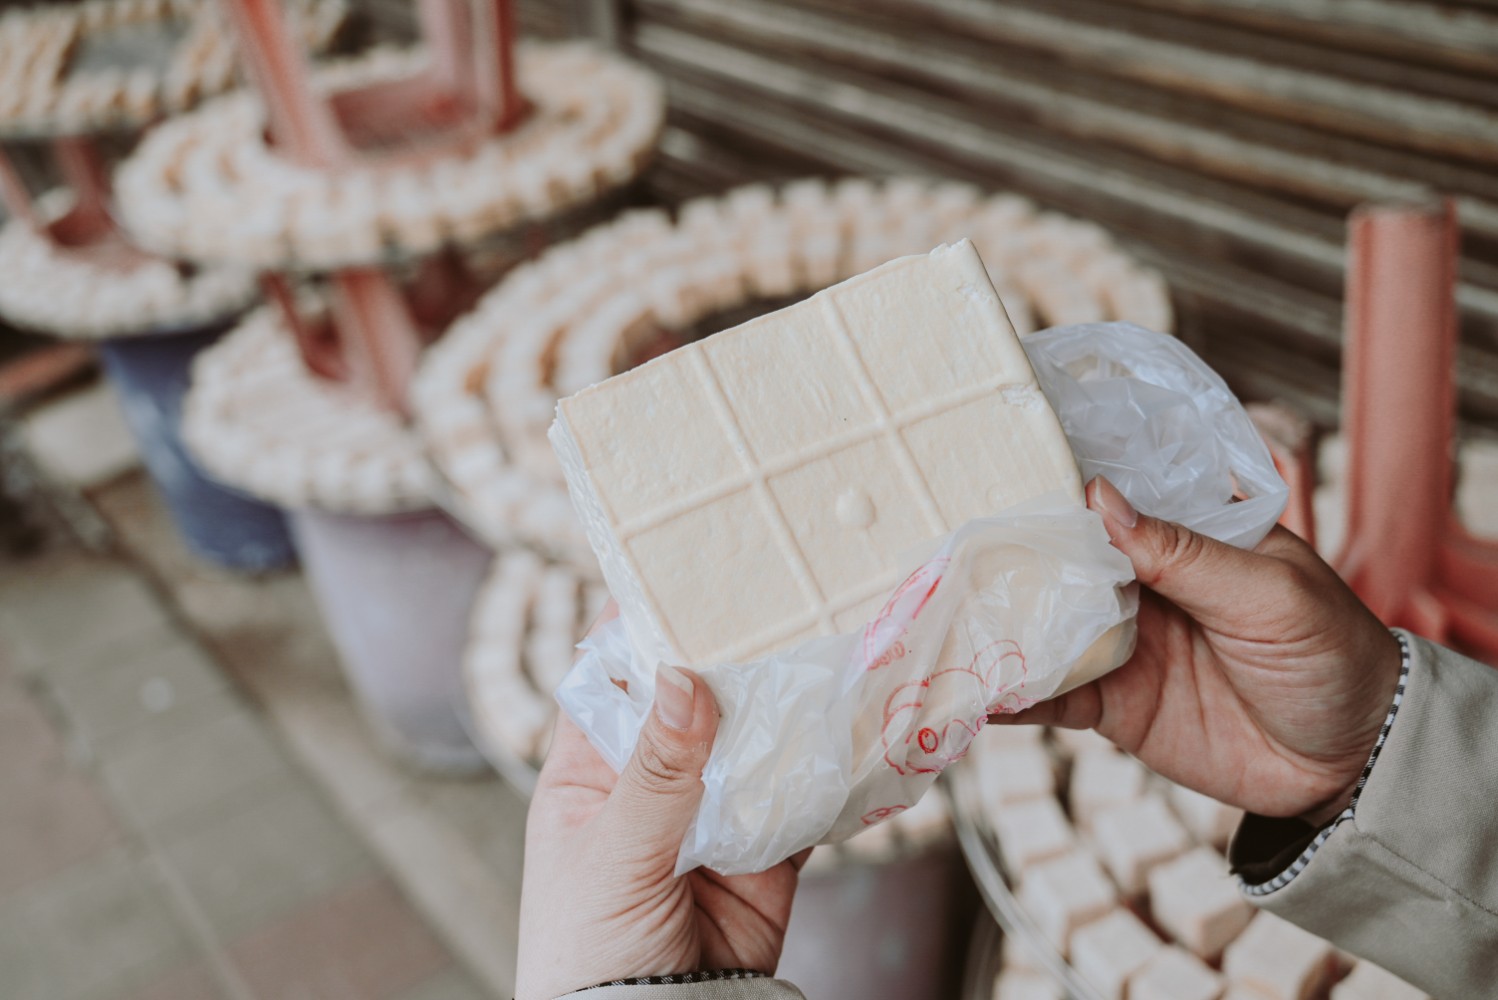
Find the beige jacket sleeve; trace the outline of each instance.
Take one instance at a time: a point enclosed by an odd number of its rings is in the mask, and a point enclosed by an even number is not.
[[[1235,838],[1231,854],[1247,891],[1261,907],[1386,968],[1440,1000],[1495,995],[1498,985],[1498,671],[1423,640],[1406,635],[1407,669],[1386,734],[1353,806],[1328,828],[1287,837],[1286,822],[1248,816]]]
[[[692,984],[658,985],[623,985],[599,987],[568,995],[567,1000],[805,1000],[804,995],[789,983],[779,980],[761,978],[753,979],[714,981]]]

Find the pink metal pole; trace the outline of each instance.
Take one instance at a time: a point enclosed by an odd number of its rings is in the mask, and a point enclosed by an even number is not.
[[[516,80],[515,49],[516,28],[511,0],[473,0],[475,27],[471,50],[474,69],[473,77],[477,90],[477,102],[479,118],[488,132],[500,133],[517,125],[526,108]]]
[[[226,4],[235,29],[240,58],[265,103],[272,136],[291,158],[309,167],[328,169],[348,160],[350,153],[327,102],[313,93],[310,84],[310,73],[299,42],[289,29],[281,0],[232,0]]]
[[[329,277],[333,319],[353,377],[366,386],[376,401],[385,408],[408,416],[406,392],[424,342],[405,298],[394,280],[383,269],[371,267],[340,270]]]
[[[1452,512],[1455,361],[1458,332],[1454,293],[1460,234],[1451,203],[1423,205],[1363,207],[1351,217],[1344,380],[1343,427],[1348,446],[1348,543],[1336,564],[1360,596],[1387,624],[1407,627],[1436,641],[1457,641],[1498,663],[1498,546],[1469,538]]]
[[[23,180],[4,150],[0,148],[0,199],[12,217],[25,223],[35,229],[41,229],[41,224],[36,214],[32,198]]]
[[[1277,470],[1289,486],[1289,499],[1280,523],[1314,547],[1316,543],[1313,503],[1315,483],[1315,438],[1311,422],[1301,414],[1282,404],[1253,403],[1247,406],[1250,417],[1269,449]]]
[[[1348,541],[1338,565],[1365,602],[1386,622],[1445,634],[1445,620],[1415,596],[1425,593],[1431,581],[1437,544],[1448,518],[1452,484],[1453,367],[1456,336],[1454,294],[1457,225],[1450,203],[1416,206],[1364,206],[1351,217],[1346,316],[1343,421],[1348,447]]]

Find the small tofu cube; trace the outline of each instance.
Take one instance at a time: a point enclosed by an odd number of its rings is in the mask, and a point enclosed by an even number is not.
[[[1012,877],[1020,877],[1034,865],[1066,854],[1077,847],[1071,826],[1055,799],[1045,798],[1003,807],[992,814],[992,822],[1004,862]]]
[[[1040,973],[1044,971],[1033,950],[1025,945],[1014,935],[1005,935],[1001,945],[1001,965],[1006,970],[1020,970]]]
[[[1054,797],[1056,793],[1056,779],[1053,760],[1048,752],[1038,745],[1002,747],[984,753],[979,770],[983,799],[990,808],[997,809],[1020,802]]]
[[[1073,935],[1071,946],[1071,964],[1079,975],[1088,982],[1107,1000],[1125,1000],[1128,979],[1165,946],[1156,935],[1128,910],[1118,909],[1099,920],[1084,926]]]
[[[1170,804],[1177,815],[1191,832],[1202,841],[1216,847],[1219,851],[1224,850],[1243,817],[1243,811],[1215,800],[1205,795],[1185,787],[1172,785],[1169,794]]]
[[[1182,854],[1190,845],[1188,834],[1157,795],[1101,812],[1094,818],[1092,834],[1099,856],[1125,894],[1135,895],[1145,891],[1149,870]]]
[[[1332,976],[1336,965],[1336,952],[1329,943],[1267,912],[1259,911],[1246,929],[1225,951],[1223,970],[1229,981],[1258,991],[1267,1000],[1306,1000],[1323,990]]]
[[[1065,996],[1060,986],[1047,975],[1031,971],[1010,969],[1006,968],[995,980],[992,1000],[1065,1000]]]
[[[1073,762],[1069,785],[1069,799],[1073,818],[1080,828],[1089,829],[1093,818],[1099,813],[1136,800],[1144,796],[1147,773],[1143,767],[1132,757],[1110,750],[1091,750],[1076,757]]]
[[[1068,954],[1072,935],[1081,927],[1104,916],[1118,904],[1115,888],[1090,855],[1077,851],[1033,867],[1022,881],[1019,899],[1040,931],[1063,955]]]
[[[1350,974],[1333,988],[1330,995],[1331,1000],[1428,1000],[1425,993],[1378,966],[1364,960],[1355,964]]]
[[[1254,910],[1243,897],[1231,877],[1224,859],[1210,848],[1200,847],[1154,869],[1148,876],[1151,910],[1156,922],[1180,943],[1207,962],[1215,961],[1229,942],[1241,933],[1253,917]]]
[[[1171,946],[1162,949],[1141,968],[1129,982],[1127,994],[1129,1000],[1218,1000],[1226,986],[1223,979],[1198,959],[1178,947]]]

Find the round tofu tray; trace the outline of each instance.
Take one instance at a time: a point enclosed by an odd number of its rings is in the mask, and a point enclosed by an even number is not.
[[[1256,911],[1239,892],[1223,853],[1242,813],[1157,776],[1094,732],[996,726],[976,740],[968,758],[948,772],[946,783],[960,847],[982,895],[1004,935],[997,960],[983,957],[994,949],[991,938],[978,935],[969,965],[970,995],[996,998],[1062,995],[1081,1000],[1210,1000],[1241,995],[1273,1000],[1365,1000],[1374,995],[1416,999],[1424,995],[1371,963],[1352,959],[1332,945],[1267,912]],[[988,992],[973,992],[986,975]]]
[[[993,921],[977,921],[964,977],[963,1000],[992,1000],[996,995],[995,982],[1004,967],[1002,948],[1006,937],[1012,941],[1011,946],[1026,955],[1075,1000],[1103,1000],[1102,995],[1085,982],[1041,933],[1021,905],[1004,870],[993,833],[983,819],[976,769],[965,765],[951,769],[943,783],[951,800],[954,826],[962,853]]]

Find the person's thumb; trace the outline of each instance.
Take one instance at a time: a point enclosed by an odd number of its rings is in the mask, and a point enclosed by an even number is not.
[[[1138,513],[1118,489],[1104,477],[1098,476],[1087,485],[1087,506],[1101,516],[1113,545],[1131,559],[1138,580],[1204,624],[1231,619],[1242,612],[1241,595],[1245,583],[1263,568],[1264,558],[1170,522]]]
[[[657,670],[654,706],[643,727],[633,753],[610,796],[602,818],[610,834],[631,861],[653,865],[675,860],[681,843],[694,817],[703,793],[701,774],[709,758],[718,723],[716,703],[708,686],[690,671],[662,664]]]

